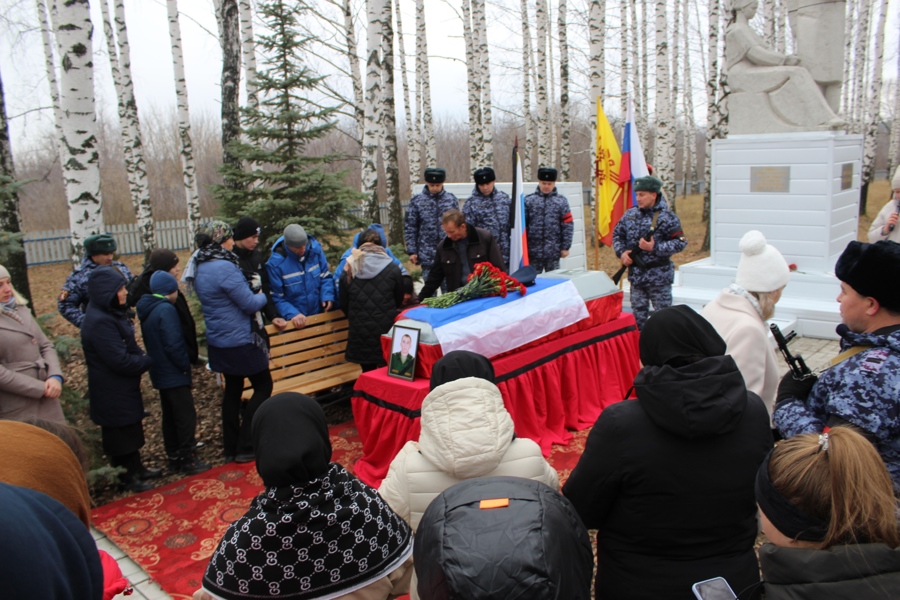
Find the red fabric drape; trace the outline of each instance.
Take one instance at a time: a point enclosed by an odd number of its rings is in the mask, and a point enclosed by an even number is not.
[[[566,444],[571,438],[570,430],[579,430],[592,425],[605,407],[624,398],[639,368],[638,332],[632,314],[621,313],[615,320],[495,357],[492,361],[505,404],[515,423],[517,436],[531,438],[540,445],[545,456],[549,456],[552,444]],[[363,457],[355,464],[355,473],[366,483],[377,486],[386,474],[391,461],[406,441],[417,439],[420,431],[419,408],[429,389],[428,379],[417,379],[411,382],[387,376],[385,368],[361,374],[355,386],[352,401],[354,416],[363,446]]]

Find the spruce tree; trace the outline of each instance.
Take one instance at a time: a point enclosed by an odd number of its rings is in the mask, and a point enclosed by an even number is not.
[[[228,163],[219,168],[226,184],[213,188],[225,215],[233,223],[242,216],[249,215],[259,222],[262,230],[261,241],[271,245],[287,225],[297,223],[318,239],[330,257],[338,255],[345,249],[345,233],[340,224],[357,225],[356,220],[348,211],[358,205],[362,196],[345,183],[346,171],[329,172],[328,165],[344,157],[338,153],[312,157],[306,153],[308,142],[324,137],[336,127],[335,114],[340,107],[322,106],[316,99],[316,91],[323,79],[302,63],[301,54],[306,41],[297,30],[298,5],[277,0],[259,3],[259,12],[269,33],[258,37],[257,45],[262,51],[263,61],[255,82],[260,104],[242,110],[241,136],[229,144],[230,152],[241,159],[243,169]]]

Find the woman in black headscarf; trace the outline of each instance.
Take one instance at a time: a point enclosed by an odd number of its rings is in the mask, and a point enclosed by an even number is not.
[[[666,599],[693,599],[691,585],[696,582],[723,575],[737,593],[759,582],[759,569],[753,546],[757,532],[754,482],[756,470],[773,444],[767,412],[760,398],[748,390],[732,357],[723,355],[727,346],[709,322],[687,306],[673,306],[654,313],[641,332],[640,353],[644,366],[634,380],[637,400],[620,402],[605,409],[590,433],[582,456],[563,489],[589,529],[598,529],[596,598]]]
[[[382,600],[407,592],[411,575],[412,535],[410,529],[376,493],[331,459],[332,449],[323,410],[311,397],[289,392],[275,395],[258,409],[251,424],[258,471],[267,489],[254,499],[247,513],[229,527],[207,567],[202,588],[194,597],[199,599],[218,598],[227,600],[274,597],[301,600],[311,599]]]

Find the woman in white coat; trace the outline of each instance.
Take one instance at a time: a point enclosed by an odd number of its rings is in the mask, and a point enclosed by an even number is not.
[[[900,227],[897,226],[900,221],[900,166],[898,166],[891,181],[892,193],[891,199],[883,206],[874,220],[868,232],[868,239],[870,243],[874,243],[878,241],[884,240],[900,242]]]
[[[741,256],[738,267],[735,282],[721,292],[718,297],[704,307],[701,313],[714,327],[727,344],[726,353],[733,357],[744,379],[747,389],[759,395],[764,402],[771,418],[780,376],[774,348],[769,340],[769,331],[766,321],[774,315],[775,307],[790,277],[790,271],[787,263],[779,251],[767,243],[763,233],[752,229],[744,235],[740,242]]]

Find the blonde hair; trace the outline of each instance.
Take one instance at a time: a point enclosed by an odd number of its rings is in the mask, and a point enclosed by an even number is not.
[[[818,434],[799,435],[779,443],[773,452],[769,464],[769,476],[774,487],[789,501],[807,514],[828,524],[827,535],[815,548],[825,549],[835,545],[870,543],[883,543],[892,548],[900,547],[900,531],[897,520],[897,502],[894,495],[892,480],[879,454],[873,445],[853,428],[841,426],[829,430],[827,447],[820,443]]]
[[[773,317],[775,312],[775,305],[778,299],[780,299],[780,292],[781,288],[778,290],[767,292],[749,292],[757,298],[759,305],[760,313],[763,321],[767,321]]]

